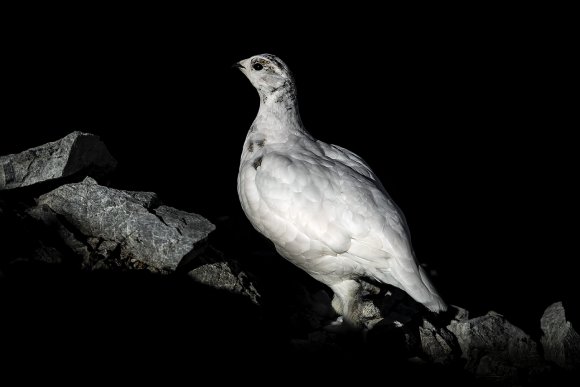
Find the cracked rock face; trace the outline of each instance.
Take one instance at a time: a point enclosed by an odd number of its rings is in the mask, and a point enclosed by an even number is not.
[[[195,260],[198,266],[188,272],[188,276],[198,282],[216,289],[224,290],[247,297],[253,304],[260,305],[260,296],[253,283],[235,261],[229,260],[222,256],[216,257],[209,255],[204,255]]]
[[[569,321],[567,321],[564,307],[562,302],[556,302],[548,307],[545,311],[541,319],[541,327],[543,334],[541,341],[543,347],[546,360],[551,361],[561,367],[572,369],[580,366],[580,336],[575,330]]]
[[[92,252],[104,257],[117,253],[122,259],[143,264],[161,271],[174,271],[179,264],[198,254],[203,250],[207,236],[216,228],[213,224],[199,215],[182,211],[160,204],[156,194],[148,192],[134,192],[118,190],[99,185],[91,178],[86,178],[83,182],[64,185],[40,197],[37,202],[37,206],[29,211],[32,216],[58,228],[61,235],[68,234],[65,239],[74,251],[86,257]]]
[[[98,136],[76,131],[57,141],[52,142],[15,154],[0,156],[0,190],[6,190],[29,186],[39,183],[73,175],[80,173],[96,177],[103,176],[115,169],[117,163]]]
[[[458,351],[458,346],[455,338],[449,330],[443,327],[437,327],[424,317],[422,326],[419,326],[419,333],[421,345],[423,351],[432,362],[445,364],[452,363],[456,358],[456,354]]]
[[[467,360],[466,369],[481,377],[495,377],[506,380],[512,380],[514,376],[518,374],[518,369],[536,366],[542,362],[536,342],[521,329],[513,325],[501,315],[494,312],[490,312],[483,316],[467,320],[454,322],[447,327],[456,337],[462,352],[462,357]]]

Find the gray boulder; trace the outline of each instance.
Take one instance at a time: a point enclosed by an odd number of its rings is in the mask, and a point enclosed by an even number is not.
[[[566,314],[562,302],[556,302],[548,307],[545,311],[541,319],[541,328],[543,332],[541,343],[543,347],[545,359],[554,363],[563,368],[572,369],[580,367],[580,336],[574,329],[570,322],[566,320]]]
[[[161,205],[155,193],[122,191],[98,185],[92,178],[86,178],[83,182],[64,185],[40,197],[37,201],[37,206],[28,211],[33,217],[55,227],[72,250],[89,260],[96,255],[104,258],[113,256],[137,266],[142,265],[161,271],[174,271],[178,265],[186,262],[203,251],[207,237],[216,227],[202,216]]]
[[[196,259],[196,267],[188,272],[188,276],[197,282],[211,287],[216,289],[220,289],[247,297],[250,301],[256,305],[260,305],[260,296],[247,274],[241,269],[236,261],[224,257],[217,251],[212,249],[211,253],[202,255]]]
[[[483,316],[467,320],[453,322],[447,327],[456,337],[462,352],[462,357],[467,360],[466,369],[480,377],[509,382],[515,382],[514,378],[519,374],[519,369],[526,369],[535,367],[542,363],[537,344],[523,331],[509,322],[501,315],[494,312],[490,312]]]
[[[3,156],[0,156],[0,190],[7,190],[22,187],[69,176],[79,173],[96,177],[101,177],[115,169],[117,162],[108,151],[104,143],[100,141],[99,137],[91,134],[76,131],[59,140],[26,150],[20,153]]]

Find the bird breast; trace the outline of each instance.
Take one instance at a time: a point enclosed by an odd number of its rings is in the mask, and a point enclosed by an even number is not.
[[[389,200],[374,182],[347,165],[316,151],[316,147],[308,146],[298,143],[292,144],[290,153],[287,144],[256,145],[256,140],[248,139],[244,148],[238,179],[238,190],[243,210],[254,227],[275,244],[279,253],[299,266],[318,264],[317,260],[335,257],[336,267],[347,268],[351,263],[337,262],[349,256],[349,250],[357,251],[356,260],[366,263],[370,260],[387,258],[388,251],[407,248],[405,239],[396,243],[404,233],[396,211]],[[392,239],[384,232],[393,234]],[[310,267],[309,272],[315,271]]]

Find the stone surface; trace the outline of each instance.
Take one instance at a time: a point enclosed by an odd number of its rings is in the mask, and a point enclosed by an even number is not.
[[[213,250],[214,255],[206,254],[196,259],[196,263],[200,265],[189,271],[187,274],[197,282],[207,285],[213,288],[225,290],[233,293],[242,295],[249,298],[252,303],[259,305],[260,296],[247,274],[241,270],[237,262],[218,255],[217,251]]]
[[[483,316],[467,320],[457,321],[448,325],[448,329],[456,336],[462,352],[462,357],[467,361],[466,366],[467,370],[477,375],[485,378],[489,377],[504,381],[512,380],[518,369],[524,369],[537,366],[542,363],[537,344],[524,332],[519,328],[513,325],[501,315],[494,312],[490,312]]]
[[[6,190],[33,185],[39,183],[73,175],[79,173],[96,177],[102,176],[112,171],[116,166],[117,162],[111,155],[104,144],[96,135],[76,131],[61,139],[15,154],[0,156],[0,190]]]
[[[86,178],[83,182],[64,185],[40,197],[37,201],[37,206],[29,211],[32,216],[56,227],[71,249],[86,258],[94,252],[105,258],[114,253],[122,260],[146,265],[162,271],[173,271],[181,263],[200,253],[203,249],[207,236],[215,229],[214,225],[201,216],[161,205],[155,193],[122,191],[98,185],[92,178]]]
[[[452,333],[445,328],[438,328],[428,320],[424,318],[423,323],[419,328],[419,333],[422,351],[434,363],[448,364],[454,361],[457,357],[458,349],[458,345],[456,340]]]
[[[545,359],[553,362],[559,366],[564,368],[571,369],[580,367],[580,336],[575,330],[570,322],[566,320],[566,313],[562,302],[556,302],[548,307],[545,311],[541,319],[541,327],[543,334],[541,341],[543,347]]]

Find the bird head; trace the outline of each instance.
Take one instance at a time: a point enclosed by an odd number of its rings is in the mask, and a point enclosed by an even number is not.
[[[260,54],[237,62],[234,66],[240,69],[246,76],[262,97],[266,97],[278,91],[294,91],[294,80],[292,74],[286,64],[280,59],[274,55],[270,54]]]

